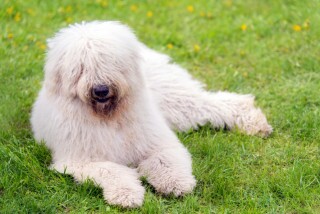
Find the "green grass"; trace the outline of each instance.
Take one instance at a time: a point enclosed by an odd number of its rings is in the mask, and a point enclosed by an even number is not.
[[[125,212],[142,213],[320,213],[320,52],[320,1],[316,0],[275,0],[261,1],[257,0],[171,1],[83,1],[1,0],[0,8],[0,213],[58,213],[62,212],[81,213]],[[192,154],[194,173],[198,181],[197,186],[193,193],[183,198],[163,197],[155,193],[148,184],[143,184],[147,189],[144,205],[138,209],[128,210],[108,205],[104,202],[101,190],[88,181],[81,185],[76,184],[71,177],[53,172],[47,169],[50,162],[50,152],[42,145],[36,144],[32,136],[29,121],[31,107],[41,86],[43,75],[45,40],[53,35],[59,28],[67,26],[69,22],[79,22],[83,20],[120,20],[133,28],[140,39],[149,46],[157,50],[168,54],[178,63],[189,69],[194,76],[206,83],[209,90],[226,90],[241,93],[251,93],[257,96],[256,104],[263,109],[274,128],[274,133],[267,139],[249,136],[236,132],[215,131],[207,127],[185,133],[178,133],[179,137]],[[186,10],[189,5],[193,6],[193,12]],[[241,29],[242,24],[247,26],[246,30]],[[148,11],[152,12],[152,17],[147,16]]]

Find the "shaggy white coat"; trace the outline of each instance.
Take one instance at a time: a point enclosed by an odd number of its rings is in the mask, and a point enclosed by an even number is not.
[[[145,191],[139,179],[140,176],[145,176],[150,184],[159,192],[165,194],[183,195],[192,191],[196,184],[192,171],[191,155],[180,142],[172,130],[183,131],[209,123],[215,128],[237,128],[248,134],[260,134],[265,136],[271,133],[272,129],[261,110],[254,107],[254,97],[250,95],[241,95],[225,92],[212,93],[204,90],[201,83],[195,80],[182,67],[171,63],[169,57],[152,50],[141,43],[127,26],[112,21],[102,22],[95,22],[76,24],[61,30],[48,43],[48,50],[45,67],[45,76],[43,86],[33,107],[31,121],[35,138],[39,141],[43,140],[52,152],[53,160],[52,167],[60,172],[72,174],[79,182],[88,178],[92,179],[103,188],[104,199],[109,203],[129,207],[134,207],[142,205]],[[110,86],[113,100],[103,104],[91,102],[90,91],[95,84],[106,84]]]

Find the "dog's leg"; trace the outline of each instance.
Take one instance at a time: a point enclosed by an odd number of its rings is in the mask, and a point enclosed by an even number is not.
[[[149,157],[146,160],[142,161],[138,167],[138,170],[141,175],[146,176],[147,180],[157,191],[166,195],[172,193],[176,196],[183,195],[192,191],[196,184],[196,180],[192,174],[192,168],[191,159],[190,155],[186,149],[181,146],[177,148],[168,148],[160,150]]]
[[[137,207],[142,205],[145,191],[141,184],[139,179],[139,175],[136,171],[136,169],[132,169],[125,166],[110,162],[92,162],[87,164],[75,163],[56,163],[50,166],[54,169],[62,173],[65,173],[73,175],[77,181],[82,182],[89,178],[102,187],[105,200],[110,204],[116,205],[120,205],[124,207]]]
[[[272,133],[272,127],[268,123],[266,118],[264,114],[260,108],[256,108],[254,104],[254,96],[249,94],[245,95],[227,92],[222,92],[212,93],[206,92],[208,101],[214,104],[219,103],[222,105],[226,106],[226,110],[222,112],[225,113],[230,112],[228,117],[231,117],[232,124],[227,124],[228,127],[232,129],[236,127],[241,131],[246,133],[250,135],[259,135],[265,137]]]
[[[204,91],[197,91],[193,92],[185,90],[172,90],[168,97],[163,96],[159,104],[162,111],[167,121],[171,127],[179,131],[185,131],[191,128],[196,128],[209,122],[214,128],[223,128],[234,129],[236,126],[241,131],[251,135],[255,135],[268,136],[272,131],[272,127],[269,125],[265,116],[260,109],[254,106],[254,97],[251,95],[243,95],[226,92],[222,92],[212,93]]]

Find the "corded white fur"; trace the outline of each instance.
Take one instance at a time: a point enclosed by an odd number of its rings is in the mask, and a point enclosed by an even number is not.
[[[55,37],[48,41],[48,50],[45,68],[45,77],[43,86],[33,108],[31,122],[35,138],[39,141],[43,140],[52,152],[53,160],[52,167],[58,171],[72,174],[79,182],[88,178],[92,179],[103,188],[104,196],[108,203],[129,207],[141,206],[143,202],[144,190],[139,180],[139,176],[146,176],[147,180],[159,192],[166,194],[172,193],[177,196],[191,192],[196,183],[192,171],[190,154],[179,141],[172,130],[183,131],[209,123],[218,128],[225,127],[232,129],[236,127],[249,134],[260,134],[264,136],[270,134],[272,130],[261,110],[254,107],[254,98],[250,95],[241,95],[225,92],[212,93],[204,90],[202,84],[192,78],[183,68],[171,63],[169,57],[154,51],[139,42],[129,28],[117,22],[95,22],[75,24],[58,32]],[[110,93],[115,101],[104,104],[91,102],[90,91],[96,84],[105,84],[110,86]]]

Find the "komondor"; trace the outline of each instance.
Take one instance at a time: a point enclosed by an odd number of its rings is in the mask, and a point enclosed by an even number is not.
[[[45,67],[45,74],[43,86],[33,107],[31,122],[35,138],[39,141],[44,141],[52,153],[53,159],[52,168],[60,172],[72,174],[76,180],[81,182],[89,178],[102,188],[104,197],[108,203],[127,207],[136,207],[142,205],[145,191],[139,179],[143,175],[156,191],[165,195],[171,194],[178,196],[191,192],[197,183],[192,173],[191,156],[175,135],[174,131],[185,131],[208,123],[215,128],[237,129],[247,134],[267,136],[273,131],[261,110],[254,107],[254,97],[250,95],[242,95],[225,92],[209,92],[204,90],[202,84],[191,77],[186,70],[171,62],[169,57],[150,49],[140,42],[128,27],[116,21],[94,22],[75,24],[59,31],[53,38],[48,40],[48,49]]]

